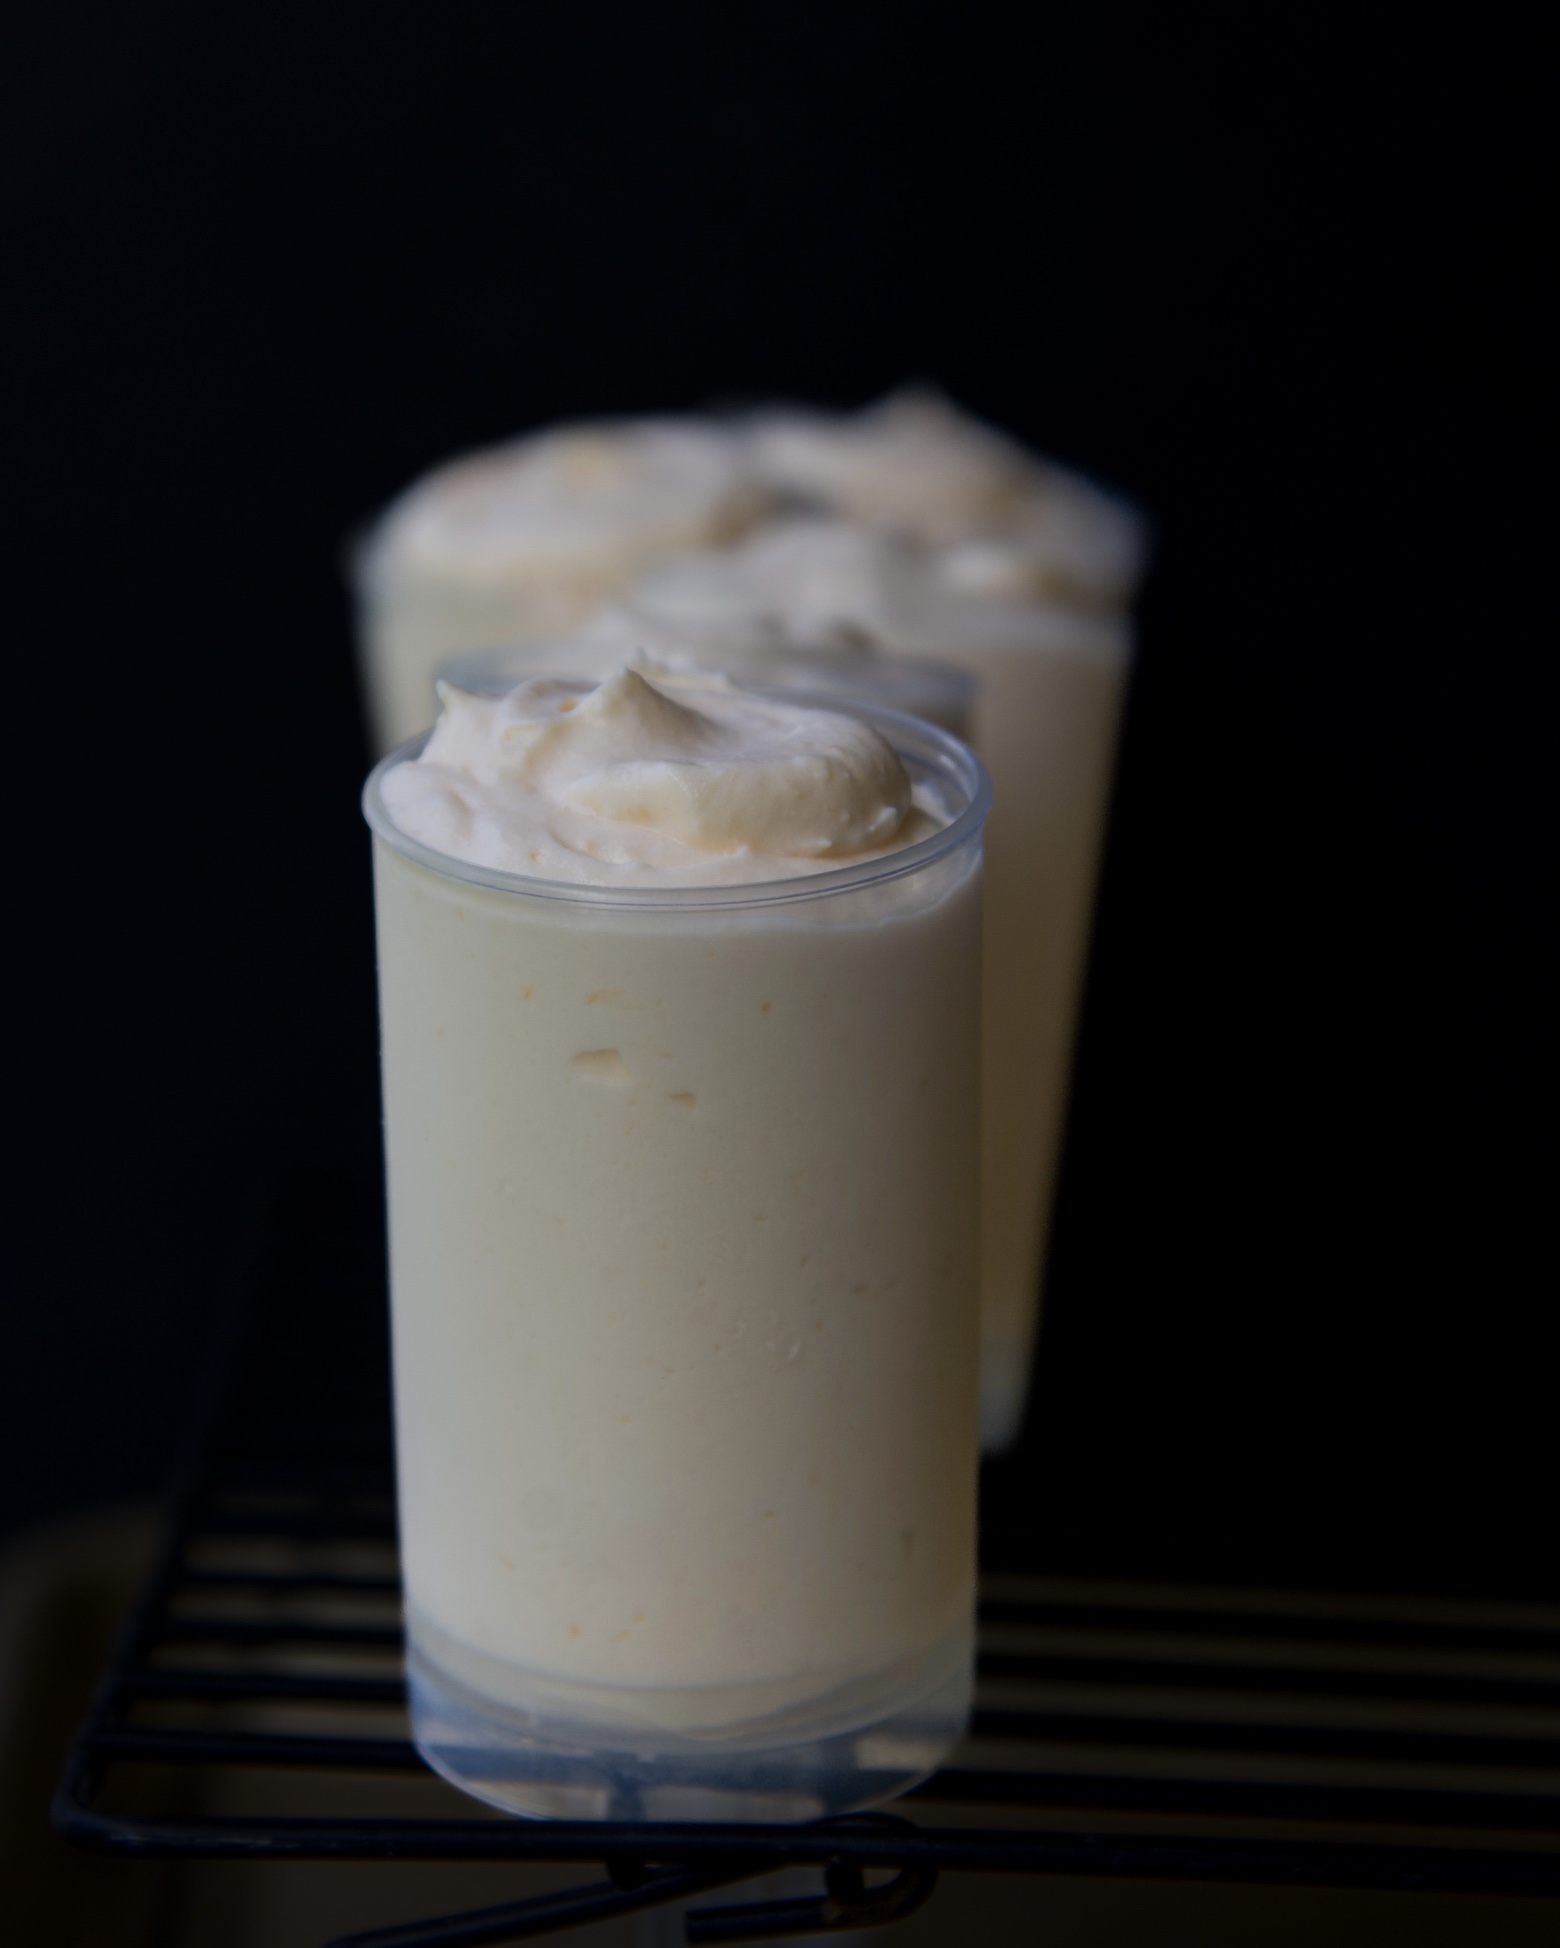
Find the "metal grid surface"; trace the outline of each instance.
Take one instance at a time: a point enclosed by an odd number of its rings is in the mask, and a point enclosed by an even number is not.
[[[695,1907],[686,1920],[691,1942],[838,1930],[892,1920],[924,1902],[942,1871],[1063,1873],[1560,1896],[1560,1614],[1532,1609],[988,1577],[982,1589],[977,1713],[953,1763],[886,1813],[796,1827],[528,1822],[492,1815],[446,1788],[442,1815],[385,1812],[385,1779],[418,1780],[422,1809],[433,1783],[406,1734],[379,1274],[362,1229],[328,1210],[291,1227],[285,1249],[264,1254],[262,1319],[173,1508],[165,1550],[96,1695],[55,1802],[57,1828],[79,1844],[139,1856],[579,1862],[606,1872],[573,1892],[353,1939],[382,1948],[519,1940],[802,1864],[826,1871],[818,1896]],[[290,1784],[328,1772],[337,1811],[298,1816]]]

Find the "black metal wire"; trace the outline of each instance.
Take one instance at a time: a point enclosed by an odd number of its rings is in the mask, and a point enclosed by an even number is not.
[[[432,1920],[341,1936],[329,1948],[486,1948],[490,1944],[514,1942],[618,1917],[700,1894],[751,1876],[747,1867],[715,1874],[670,1870],[643,1879],[631,1888],[609,1881]],[[699,1937],[690,1930],[689,1939],[727,1940],[752,1937],[721,1935]]]

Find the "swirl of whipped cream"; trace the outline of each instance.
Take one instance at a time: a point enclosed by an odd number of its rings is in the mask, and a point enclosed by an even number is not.
[[[725,551],[677,556],[648,568],[628,597],[635,612],[694,629],[767,628],[776,639],[801,648],[859,645],[883,640],[894,595],[918,570],[912,555],[891,537],[837,518],[797,517],[766,521]]]
[[[956,539],[1000,522],[1035,486],[1036,463],[1016,442],[960,412],[938,393],[919,388],[903,390],[856,414],[834,415],[805,409],[776,410],[756,416],[749,429],[758,476],[777,491],[832,510],[869,525],[928,543]]]
[[[910,388],[854,415],[832,415],[796,409],[759,414],[748,426],[755,473],[774,494],[830,511],[934,551],[932,568],[949,592],[997,601],[1062,600],[1106,605],[1128,599],[1142,570],[1146,544],[1142,520],[1130,506],[1076,473],[1034,454],[994,428],[963,413],[935,391]]]
[[[619,606],[597,612],[575,640],[645,650],[657,659],[677,665],[676,639],[692,644],[704,662],[767,685],[789,679],[763,670],[789,659],[814,666],[823,685],[833,678],[867,686],[874,677],[901,682],[908,662],[926,670],[921,694],[901,693],[895,705],[960,730],[948,666],[1003,646],[1054,646],[1096,622],[1075,603],[1052,603],[1033,571],[1026,539],[992,535],[940,550],[921,549],[849,522],[818,517],[766,521],[729,549],[675,557],[646,571]]]
[[[535,578],[561,574],[617,580],[659,554],[725,542],[757,515],[763,503],[738,437],[718,426],[691,421],[650,419],[558,427],[457,459],[421,479],[387,512],[368,554],[367,571],[385,576],[426,576],[480,587],[524,584]]]
[[[1129,505],[1080,476],[1059,468],[1050,468],[1044,491],[1028,498],[991,532],[948,544],[932,552],[927,563],[934,583],[949,595],[1011,606],[1058,600],[1093,607],[1112,607],[1130,602],[1143,572],[1149,545],[1145,523]]]
[[[382,786],[384,807],[398,827],[434,850],[487,867],[571,884],[733,884],[787,877],[875,856],[922,839],[947,820],[935,803],[914,792],[901,760],[876,729],[856,718],[751,695],[714,674],[624,666],[600,685],[537,677],[494,699],[441,686],[442,715],[420,758],[391,768]]]

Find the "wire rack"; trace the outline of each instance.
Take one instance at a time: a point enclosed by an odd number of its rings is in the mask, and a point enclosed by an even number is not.
[[[444,1787],[441,1815],[385,1812],[385,1778],[433,1783],[406,1732],[378,1228],[357,1200],[316,1191],[295,1200],[277,1241],[257,1256],[259,1304],[171,1511],[165,1547],[93,1700],[54,1803],[57,1830],[86,1847],[145,1857],[566,1862],[598,1870],[581,1886],[498,1907],[345,1938],[336,1948],[425,1948],[527,1939],[805,1865],[822,1871],[818,1892],[785,1899],[710,1900],[686,1911],[686,1939],[711,1943],[855,1929],[897,1920],[924,1904],[942,1872],[1059,1873],[1560,1896],[1560,1614],[1546,1610],[1072,1582],[1007,1574],[983,1580],[976,1714],[951,1764],[887,1811],[798,1826],[536,1822],[494,1816]],[[331,1776],[335,1811],[298,1816],[286,1788],[302,1774]]]

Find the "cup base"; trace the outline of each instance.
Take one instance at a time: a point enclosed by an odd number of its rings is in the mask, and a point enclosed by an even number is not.
[[[761,1726],[749,1726],[734,1740],[709,1737],[671,1747],[665,1739],[637,1739],[619,1728],[536,1720],[508,1705],[483,1698],[432,1664],[413,1639],[407,1659],[412,1738],[428,1765],[462,1791],[508,1813],[539,1819],[744,1823],[798,1822],[855,1811],[898,1797],[934,1772],[966,1729],[972,1689],[970,1650],[965,1637],[928,1688],[847,1729],[808,1731],[792,1722],[765,1737]]]

